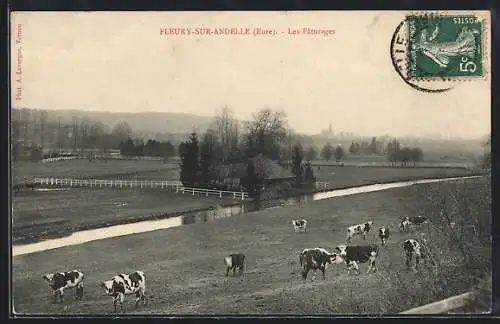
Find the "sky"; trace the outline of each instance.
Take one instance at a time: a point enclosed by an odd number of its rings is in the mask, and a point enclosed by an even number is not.
[[[290,125],[297,131],[308,134],[318,133],[331,124],[334,132],[351,132],[362,134],[420,135],[434,133],[444,136],[477,137],[490,132],[490,77],[466,82],[457,82],[453,90],[438,94],[429,94],[413,89],[403,82],[393,68],[389,53],[390,40],[397,26],[404,18],[406,12],[349,11],[325,12],[49,12],[16,12],[11,18],[11,72],[12,106],[55,110],[70,109],[121,112],[184,112],[210,116],[223,106],[231,108],[238,119],[248,120],[253,113],[264,107],[285,111]],[[195,28],[234,28],[249,28],[251,35],[194,35]],[[289,34],[289,29],[304,28],[334,30],[334,35]],[[192,35],[162,35],[160,31],[171,28],[191,28]],[[255,28],[275,30],[275,35],[252,35]],[[489,44],[489,34],[484,40]]]

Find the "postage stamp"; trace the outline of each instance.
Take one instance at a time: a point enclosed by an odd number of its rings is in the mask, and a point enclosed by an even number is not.
[[[408,52],[408,74],[410,78],[430,78],[481,77],[485,75],[483,43],[483,23],[477,16],[471,15],[412,15],[407,17],[409,33]]]

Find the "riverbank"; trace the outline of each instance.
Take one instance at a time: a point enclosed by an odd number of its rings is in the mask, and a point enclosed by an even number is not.
[[[134,310],[130,298],[127,311],[136,314],[275,314],[315,315],[342,313],[395,313],[467,291],[486,268],[491,268],[489,232],[491,198],[489,184],[482,178],[446,183],[427,184],[311,202],[307,204],[253,212],[252,217],[236,216],[215,221],[96,241],[79,245],[76,254],[74,246],[14,257],[13,262],[13,295],[15,308],[19,313],[68,314],[111,314],[113,309],[111,298],[103,295],[96,283],[109,278],[117,273],[139,269],[147,273],[148,301],[147,307]],[[345,227],[368,219],[374,220],[376,227],[384,225],[392,229],[388,246],[381,249],[378,265],[380,273],[365,275],[366,265],[361,265],[362,275],[348,277],[342,266],[330,266],[325,282],[319,276],[315,282],[301,280],[297,256],[303,248],[319,246],[329,249],[345,241]],[[452,219],[458,216],[453,211],[458,207],[468,221],[477,220],[477,236],[465,242],[466,259],[456,248],[446,230],[428,233],[433,253],[438,256],[438,273],[431,267],[423,266],[417,273],[406,272],[400,246],[402,240],[415,234],[400,234],[396,227],[402,215],[415,215],[423,212],[432,219],[435,226],[440,227],[439,213],[444,207]],[[86,274],[85,300],[77,304],[73,303],[73,294],[68,294],[64,305],[51,304],[52,294],[38,275],[44,272],[61,271],[65,268],[78,268]],[[233,251],[247,254],[247,267],[242,277],[224,277],[223,257]],[[290,221],[298,215],[309,220],[308,233],[292,233]],[[460,206],[441,206],[438,197],[449,196],[451,191],[458,198]],[[366,243],[380,243],[375,230],[368,235]]]
[[[27,244],[47,239],[63,237],[77,231],[165,218],[187,213],[192,213],[229,206],[241,205],[241,201],[237,201],[228,198],[200,197],[194,197],[188,194],[180,194],[158,189],[151,190],[143,189],[106,189],[77,188],[60,191],[37,192],[28,191],[13,195],[14,220],[13,225],[13,244]],[[415,180],[477,175],[481,173],[473,170],[447,168],[443,169],[387,168],[379,172],[369,171],[359,171],[367,168],[345,167],[324,167],[317,173],[322,181],[330,181],[327,190],[334,190],[359,187],[367,185],[390,183]],[[278,197],[282,199],[293,198],[326,191],[322,188],[297,190],[286,197]]]
[[[93,229],[142,221],[168,218],[182,214],[191,213],[241,204],[241,202],[230,198],[194,197],[189,194],[174,193],[166,190],[154,189],[105,189],[77,188],[68,190],[56,191],[30,191],[15,195],[12,199],[13,209],[13,232],[12,240],[13,244],[26,244],[48,239],[63,237],[77,231]]]

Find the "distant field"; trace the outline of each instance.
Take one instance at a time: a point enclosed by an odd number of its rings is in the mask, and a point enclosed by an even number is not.
[[[87,160],[70,160],[68,161],[61,161],[50,163],[41,163],[25,162],[13,163],[12,169],[14,184],[29,181],[34,177],[73,177],[84,178],[89,177],[118,179],[121,175],[156,171],[158,176],[167,179],[171,174],[171,169],[178,169],[178,163],[173,162],[167,164],[157,161],[143,161],[111,160],[107,163],[101,160],[97,160],[90,162]]]
[[[328,182],[328,188],[343,188],[351,186],[357,186],[367,184],[371,184],[379,182],[387,182],[402,181],[436,177],[437,178],[463,176],[477,174],[477,171],[470,170],[459,168],[416,168],[410,167],[406,168],[392,167],[366,167],[344,166],[320,166],[319,171],[317,167],[313,168],[317,181]]]
[[[12,200],[13,208],[13,222],[14,242],[24,238],[35,238],[67,233],[81,229],[101,227],[110,225],[150,219],[155,215],[179,213],[185,211],[211,207],[220,204],[224,205],[238,202],[227,198],[220,199],[211,197],[194,198],[188,194],[179,194],[157,190],[123,189],[119,190],[107,189],[92,190],[70,189],[72,190],[59,191],[35,192],[27,191],[13,196]]]
[[[490,234],[491,200],[489,183],[482,178],[451,183],[421,185],[391,190],[312,202],[307,204],[266,210],[255,213],[186,226],[109,239],[13,258],[13,302],[17,312],[24,314],[109,314],[113,312],[112,298],[104,295],[97,283],[119,273],[140,269],[146,273],[148,305],[137,310],[133,309],[133,298],[127,297],[127,312],[137,314],[284,314],[310,315],[333,314],[372,314],[395,313],[467,291],[491,269],[491,247]],[[388,247],[381,248],[378,261],[379,273],[366,275],[367,264],[361,264],[361,276],[348,276],[343,265],[329,267],[324,281],[319,273],[315,282],[300,279],[299,253],[303,248],[320,246],[330,250],[345,242],[345,227],[369,219],[375,220],[375,229],[369,234],[365,243],[360,237],[353,240],[354,244],[379,243],[376,228],[384,224],[392,230]],[[405,238],[418,237],[417,233],[401,234],[396,228],[401,216],[423,214],[431,218],[437,230],[428,233],[429,243],[438,266],[435,274],[432,267],[423,265],[418,272],[406,272],[401,244]],[[79,267],[86,275],[84,301],[75,303],[73,291],[67,293],[64,305],[51,303],[52,293],[39,274]],[[462,254],[452,239],[458,234],[441,226],[440,216],[443,212],[457,221],[459,216],[477,225],[477,236],[461,241],[465,246]],[[225,277],[223,257],[232,252],[246,253],[246,269],[243,276]],[[310,221],[307,233],[293,233],[290,222],[299,215]],[[456,204],[450,198],[441,207],[439,197],[450,197],[450,191],[459,199]]]

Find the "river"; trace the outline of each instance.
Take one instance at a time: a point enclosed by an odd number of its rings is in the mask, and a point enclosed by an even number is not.
[[[279,199],[262,202],[257,204],[253,202],[217,209],[186,213],[173,217],[160,220],[144,221],[75,232],[68,236],[61,238],[51,239],[29,244],[17,245],[13,245],[12,250],[12,255],[16,256],[44,251],[62,247],[76,245],[97,240],[121,236],[146,232],[213,220],[256,211],[273,208],[277,208],[320,200],[359,194],[412,186],[412,185],[465,179],[482,177],[480,176],[468,176],[466,177],[460,177],[433,179],[427,179],[360,186],[350,188],[333,190],[312,194],[308,194],[292,198],[284,199]]]

